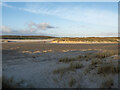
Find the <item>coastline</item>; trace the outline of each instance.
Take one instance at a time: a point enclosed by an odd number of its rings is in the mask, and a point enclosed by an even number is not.
[[[49,42],[53,40],[54,39],[34,39],[36,40],[32,39],[27,39],[23,40],[15,39],[2,39],[1,41],[2,43],[5,42],[3,43],[16,42],[39,42],[44,41],[42,42],[46,41],[44,42]]]

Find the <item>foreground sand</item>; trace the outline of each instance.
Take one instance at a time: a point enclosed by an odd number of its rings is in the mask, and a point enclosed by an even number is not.
[[[81,44],[56,44],[52,44],[41,42],[15,42],[11,42],[9,43],[3,43],[3,50],[2,48],[3,54],[3,76],[7,79],[14,79],[13,81],[14,85],[19,84],[19,87],[24,87],[43,88],[65,88],[69,87],[82,88],[97,88],[101,87],[102,84],[111,78],[113,81],[113,85],[108,85],[109,87],[114,88],[118,87],[118,73],[113,74],[113,73],[104,74],[102,73],[98,74],[98,68],[103,64],[96,64],[91,66],[91,62],[92,63],[94,58],[78,58],[79,55],[95,54],[96,53],[105,50],[110,50],[110,51],[114,50],[118,50],[118,44]],[[112,63],[117,66],[118,64],[118,59],[116,55],[112,55],[114,56],[107,57],[103,59],[102,58],[103,62]],[[83,65],[82,67],[74,70],[64,70],[72,63],[79,63]],[[59,62],[60,58],[66,58],[65,57],[71,58],[75,58],[76,59],[71,62]],[[63,72],[55,73],[56,70],[61,70],[61,68],[63,68]]]

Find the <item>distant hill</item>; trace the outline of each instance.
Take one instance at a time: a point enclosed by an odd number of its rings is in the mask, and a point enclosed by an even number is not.
[[[48,36],[24,36],[12,35],[2,35],[4,36],[0,36],[1,39],[51,39],[56,37]]]

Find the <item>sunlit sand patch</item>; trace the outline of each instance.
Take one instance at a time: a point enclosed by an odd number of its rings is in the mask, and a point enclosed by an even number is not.
[[[30,53],[31,54],[33,52],[29,51],[22,51],[22,53]]]
[[[83,49],[80,51],[87,51],[87,49]]]
[[[54,50],[49,49],[51,50],[44,50],[41,52],[45,53],[48,52],[52,52]]]
[[[21,47],[16,47],[19,48]]]
[[[46,50],[41,51],[44,52],[44,53],[48,51]]]
[[[113,59],[118,60],[120,60],[120,56],[119,55],[115,55],[111,57],[113,57]]]
[[[35,51],[32,53],[41,53],[41,51]]]
[[[86,49],[89,50],[94,50],[92,49]]]
[[[71,50],[69,50],[62,50],[62,52],[67,52]]]
[[[71,51],[76,51],[76,49],[71,49],[73,50],[68,50]]]
[[[83,49],[79,51],[90,51],[94,50],[101,51],[99,50],[104,51],[102,49]]]
[[[53,51],[51,50],[51,49],[47,51],[49,52]]]
[[[6,43],[10,41],[7,40],[2,40],[2,42]]]

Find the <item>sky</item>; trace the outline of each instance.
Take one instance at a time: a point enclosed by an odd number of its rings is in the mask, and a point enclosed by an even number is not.
[[[118,36],[118,3],[116,2],[3,2],[5,3],[0,3],[0,6],[2,6],[2,26],[0,26],[3,35],[43,35],[47,36],[66,37],[99,37],[97,36],[104,37],[109,37]]]

